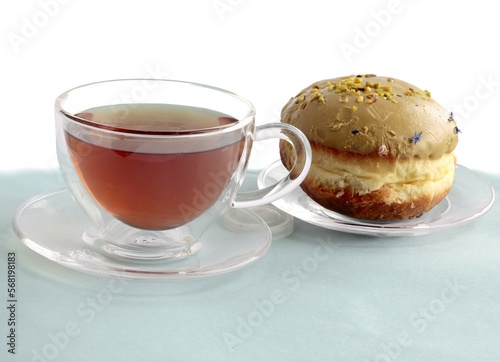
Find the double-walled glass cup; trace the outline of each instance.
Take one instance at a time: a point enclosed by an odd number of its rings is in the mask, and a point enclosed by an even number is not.
[[[297,187],[307,174],[311,160],[310,145],[302,133],[290,125],[277,123],[255,127],[255,109],[249,101],[231,92],[206,85],[172,80],[128,79],[93,83],[75,88],[60,95],[55,104],[58,160],[68,188],[93,225],[85,231],[83,238],[91,250],[107,257],[135,261],[162,261],[183,258],[196,253],[202,246],[200,238],[207,228],[229,208],[245,208],[263,205],[276,200]],[[290,142],[296,151],[296,164],[287,177],[269,188],[252,192],[237,193],[243,180],[253,142],[276,137]]]

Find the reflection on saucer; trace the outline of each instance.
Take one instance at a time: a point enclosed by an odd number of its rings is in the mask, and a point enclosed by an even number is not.
[[[291,215],[284,212],[272,205],[266,205],[264,206],[254,207],[250,209],[254,214],[256,214],[265,221],[272,233],[272,239],[277,240],[285,237],[293,233],[294,229],[293,218]],[[222,222],[225,227],[234,232],[245,232],[259,227],[253,218],[249,218],[248,215],[249,215],[245,209],[230,209],[222,216]]]

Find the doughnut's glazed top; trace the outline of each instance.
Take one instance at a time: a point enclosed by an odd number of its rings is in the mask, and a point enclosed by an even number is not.
[[[303,131],[309,140],[337,150],[369,155],[377,155],[381,157],[408,158],[412,157],[436,159],[454,150],[457,144],[459,130],[452,114],[431,98],[430,92],[398,79],[367,74],[342,77],[319,81],[306,88],[290,100],[282,110],[281,121],[291,124]]]

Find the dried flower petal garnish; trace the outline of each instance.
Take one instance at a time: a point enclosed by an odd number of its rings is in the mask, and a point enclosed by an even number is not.
[[[414,136],[411,139],[411,141],[415,144],[416,144],[420,141],[422,133],[422,131],[419,133],[415,132]]]

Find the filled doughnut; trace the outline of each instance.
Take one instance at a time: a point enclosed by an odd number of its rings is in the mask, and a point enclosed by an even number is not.
[[[457,145],[459,131],[454,116],[432,98],[430,92],[398,79],[367,74],[342,77],[319,81],[304,89],[288,101],[282,110],[281,121],[297,127],[308,137],[313,150],[312,166],[301,187],[307,195],[326,209],[357,218],[373,220],[403,220],[417,217],[433,208],[447,195],[453,183],[456,163],[454,150]],[[294,153],[289,144],[281,141],[280,152],[282,162],[289,170],[294,163]]]

